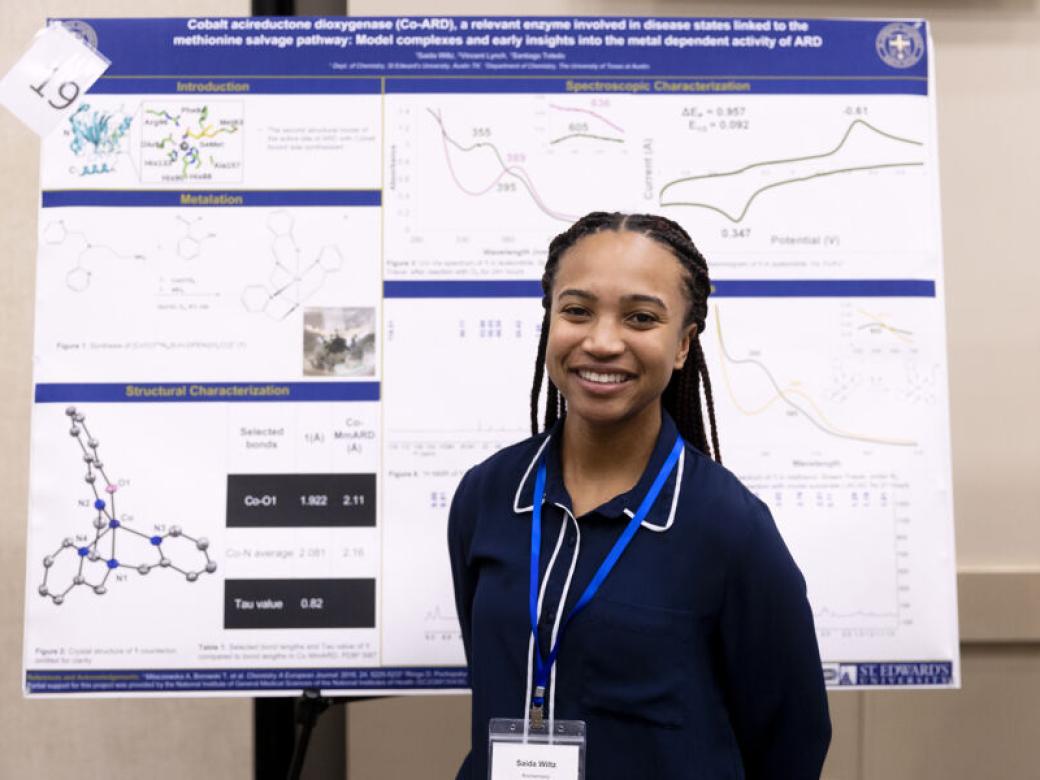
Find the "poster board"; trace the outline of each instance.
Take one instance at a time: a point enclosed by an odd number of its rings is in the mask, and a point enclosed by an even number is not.
[[[590,209],[661,212],[683,223],[707,257],[715,286],[704,342],[727,464],[769,505],[808,582],[829,686],[954,686],[959,683],[935,106],[927,25],[919,21],[602,18],[353,18],[76,20],[112,65],[42,151],[24,669],[26,695],[284,695],[307,687],[357,694],[462,690],[467,686],[444,540],[448,502],[463,471],[526,434],[530,373],[541,319],[539,278],[549,238]]]

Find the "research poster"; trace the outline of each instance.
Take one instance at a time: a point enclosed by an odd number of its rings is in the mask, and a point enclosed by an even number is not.
[[[530,384],[541,318],[539,278],[550,238],[588,210],[657,211],[684,224],[708,259],[715,288],[704,335],[725,464],[768,504],[806,579],[829,687],[951,687],[959,683],[940,211],[931,43],[924,21],[699,18],[307,17],[67,20],[66,24],[112,61],[109,69],[42,144],[23,683],[27,696],[287,695],[309,687],[342,694],[460,691],[468,686],[444,539],[449,502],[464,470],[527,434]]]

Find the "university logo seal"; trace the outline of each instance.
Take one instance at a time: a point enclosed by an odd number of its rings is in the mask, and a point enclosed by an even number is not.
[[[881,29],[876,40],[876,49],[879,56],[890,67],[903,69],[912,67],[920,61],[924,52],[924,41],[918,27],[900,22],[895,22],[887,25]]]
[[[66,20],[61,23],[64,27],[81,39],[96,51],[98,43],[97,33],[91,25],[83,21],[77,20]]]

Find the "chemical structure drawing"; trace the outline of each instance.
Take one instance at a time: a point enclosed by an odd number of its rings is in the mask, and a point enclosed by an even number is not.
[[[55,246],[68,244],[77,247],[75,265],[66,274],[65,281],[68,288],[74,292],[83,292],[89,288],[92,280],[93,270],[97,263],[107,261],[123,261],[132,260],[143,261],[147,258],[141,254],[127,254],[118,252],[110,246],[91,242],[84,231],[70,229],[62,219],[48,223],[44,228],[42,237],[44,244]]]
[[[79,161],[70,169],[70,173],[81,176],[87,176],[111,173],[115,172],[118,155],[125,152],[124,143],[132,123],[132,116],[125,115],[117,119],[116,113],[91,108],[90,104],[83,102],[68,119],[69,125],[65,132],[69,139],[69,148]]]
[[[272,235],[271,248],[274,264],[267,284],[248,285],[242,292],[242,304],[249,313],[263,313],[275,320],[283,320],[296,310],[322,287],[328,276],[341,270],[344,260],[339,248],[333,245],[325,245],[315,254],[305,257],[294,236],[294,217],[287,211],[281,210],[268,215],[267,228]]]
[[[242,109],[239,103],[191,104],[148,103],[143,107],[141,147],[142,157],[142,173],[144,181],[239,181],[242,173]]]
[[[211,232],[205,233],[199,230],[201,217],[190,219],[178,216],[177,220],[182,224],[182,234],[177,241],[177,255],[184,260],[193,260],[201,254],[205,241],[215,238],[216,234]]]
[[[116,494],[119,488],[118,482],[110,477],[97,453],[100,443],[87,428],[84,414],[70,406],[65,413],[70,423],[69,435],[78,442],[87,471],[84,480],[94,495],[93,508],[97,514],[92,523],[94,539],[87,541],[89,535],[80,543],[69,537],[63,539],[56,551],[43,557],[43,579],[38,589],[40,596],[51,599],[55,605],[63,604],[70,591],[82,586],[101,596],[107,592],[109,578],[121,570],[135,570],[142,577],[155,568],[166,569],[179,573],[189,582],[195,582],[203,573],[214,573],[218,566],[208,553],[208,539],[189,536],[179,526],[172,526],[160,534],[149,535],[129,526],[119,519],[116,510]],[[179,557],[184,547],[191,549],[198,563],[198,568],[185,568],[174,563],[172,556],[177,547]],[[63,564],[72,572],[69,584],[62,589],[53,582],[58,565]],[[128,562],[127,549],[138,548],[134,563]]]

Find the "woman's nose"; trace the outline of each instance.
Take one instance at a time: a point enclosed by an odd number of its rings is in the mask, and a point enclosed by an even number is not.
[[[621,332],[621,324],[611,317],[597,317],[590,325],[583,344],[584,351],[596,356],[603,356],[614,355],[624,351],[624,343]]]

